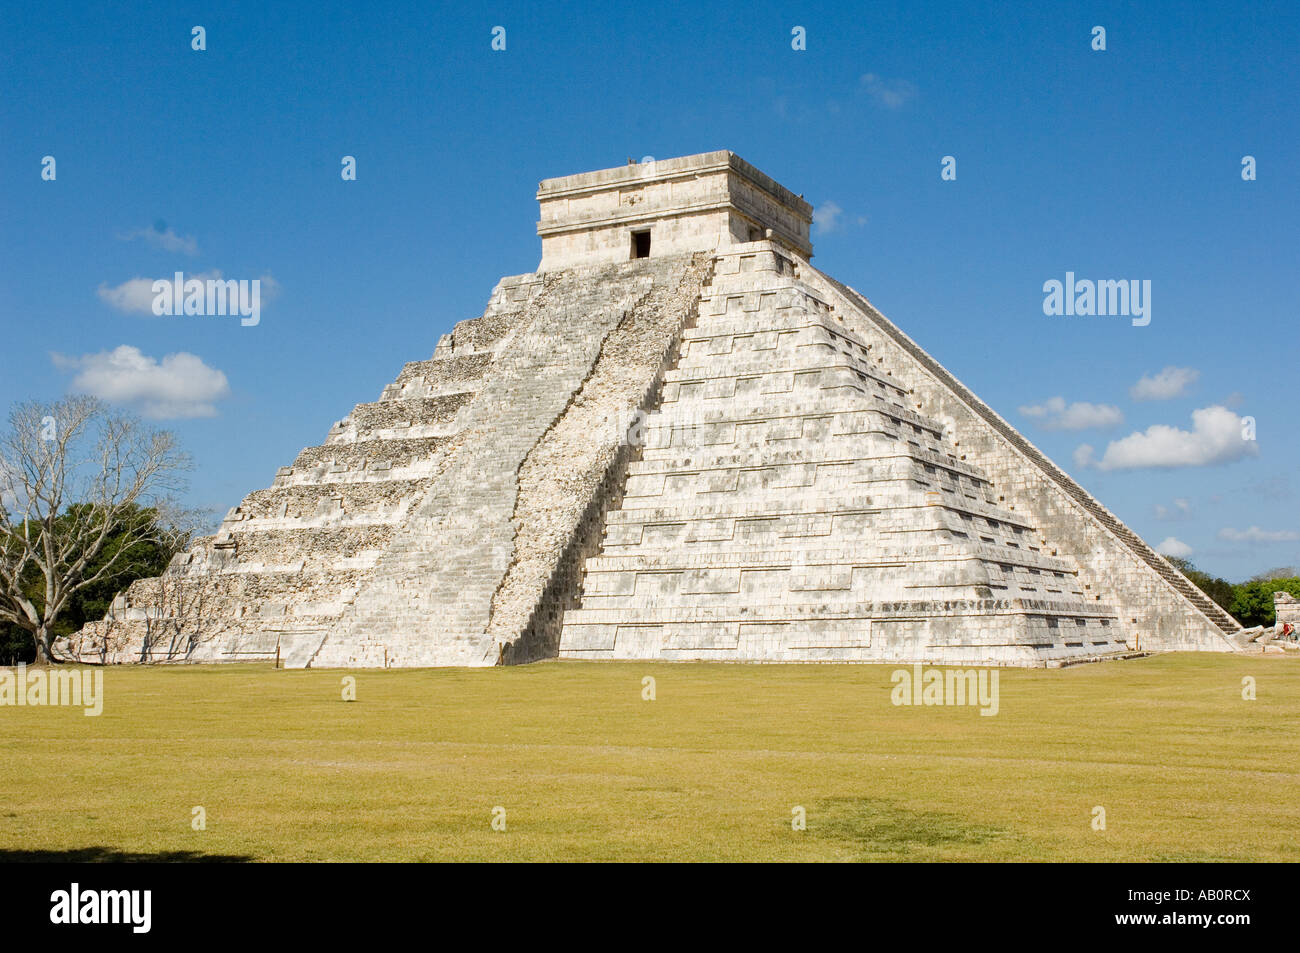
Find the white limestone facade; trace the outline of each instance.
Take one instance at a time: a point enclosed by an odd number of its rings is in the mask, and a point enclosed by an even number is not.
[[[501,279],[482,316],[457,324],[428,359],[407,364],[376,401],[362,404],[228,514],[216,535],[199,540],[159,578],[139,581],[119,596],[108,616],[56,646],[61,657],[105,662],[275,659],[299,667],[483,666],[548,658],[773,661],[899,661],[1036,666],[1157,649],[1232,650],[1238,624],[858,293],[811,267],[811,205],[730,152],[715,152],[545,180],[538,190],[542,260],[536,273]]]
[[[598,262],[624,262],[642,255],[654,257],[722,248],[765,238],[806,258],[811,257],[811,205],[731,152],[720,151],[543,180],[537,192],[540,209],[538,231],[542,241],[541,272]]]

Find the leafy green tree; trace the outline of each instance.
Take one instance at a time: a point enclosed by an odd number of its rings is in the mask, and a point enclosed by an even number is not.
[[[191,537],[191,533],[170,531],[169,527],[158,525],[159,515],[154,509],[135,507],[122,514],[121,525],[110,533],[100,554],[88,562],[86,573],[97,581],[74,592],[50,629],[54,640],[74,633],[88,622],[103,618],[116,594],[137,579],[160,575],[175,554],[185,548]],[[31,663],[36,659],[36,648],[30,632],[12,623],[0,622],[0,664]],[[44,582],[35,566],[29,566],[23,575],[23,591],[39,613],[44,614]],[[56,532],[67,532],[67,525],[85,517],[77,512],[82,507],[78,504],[56,518]],[[114,564],[113,571],[101,575],[100,570]]]
[[[1257,625],[1272,626],[1275,622],[1273,593],[1285,590],[1300,599],[1300,576],[1287,579],[1257,579],[1237,586],[1233,604],[1229,610],[1244,626],[1251,627]]]
[[[149,429],[134,417],[116,412],[99,400],[82,395],[47,404],[32,402],[16,404],[0,437],[0,622],[29,632],[36,662],[52,662],[51,647],[74,600],[104,601],[124,580],[158,555],[150,546],[169,547],[170,528],[181,524],[165,514],[176,510],[170,496],[183,485],[178,475],[189,466],[189,458],[178,449],[173,433]]]

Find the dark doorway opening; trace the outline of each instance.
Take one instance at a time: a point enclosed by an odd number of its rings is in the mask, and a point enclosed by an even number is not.
[[[637,259],[646,258],[650,257],[651,234],[649,230],[637,231],[632,233],[632,258]]]

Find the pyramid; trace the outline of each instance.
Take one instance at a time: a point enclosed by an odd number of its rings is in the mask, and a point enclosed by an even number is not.
[[[550,658],[778,661],[900,661],[1038,666],[1152,650],[1232,651],[1238,624],[859,294],[811,266],[811,205],[734,154],[723,151],[544,180],[539,186],[542,261],[534,274],[502,278],[480,317],[458,323],[426,360],[408,363],[377,401],[363,404],[226,515],[216,535],[198,540],[158,578],[137,581],[118,597],[107,617],[57,645],[62,657],[110,662],[274,659],[290,667],[481,666]]]

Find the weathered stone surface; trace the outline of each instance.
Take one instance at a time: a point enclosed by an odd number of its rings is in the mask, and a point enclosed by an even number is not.
[[[550,180],[541,187],[543,262],[538,273],[501,279],[482,317],[460,323],[439,341],[430,360],[409,362],[376,402],[364,403],[229,514],[216,535],[199,541],[159,579],[139,581],[118,599],[108,617],[58,646],[64,656],[106,660],[275,658],[290,666],[492,665],[552,657],[836,661],[881,660],[1040,665],[1143,649],[1233,650],[1237,624],[857,293],[810,266],[808,203],[725,151]]]
[[[537,193],[540,209],[538,232],[542,239],[542,271],[548,271],[599,261],[624,261],[634,254],[636,233],[649,233],[651,256],[688,253],[766,238],[806,258],[813,254],[809,237],[812,206],[733,153],[720,151],[544,180]]]
[[[1274,592],[1275,623],[1289,623],[1300,630],[1300,601],[1286,591]]]

